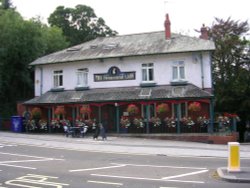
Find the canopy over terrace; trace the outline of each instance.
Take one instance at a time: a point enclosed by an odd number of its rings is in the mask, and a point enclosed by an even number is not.
[[[53,110],[56,106],[69,106],[73,109],[71,114],[73,121],[79,114],[79,108],[77,111],[77,107],[86,104],[97,108],[96,119],[98,123],[103,121],[104,116],[109,116],[109,114],[101,114],[108,110],[104,106],[109,106],[113,109],[114,121],[107,117],[107,121],[112,121],[115,126],[116,132],[119,132],[120,128],[120,119],[122,115],[125,110],[127,105],[132,103],[150,108],[149,106],[152,104],[161,103],[167,103],[173,105],[195,101],[202,103],[204,103],[207,107],[203,109],[205,114],[209,116],[211,120],[213,116],[212,106],[212,94],[195,86],[191,84],[187,84],[185,85],[169,85],[149,87],[134,87],[114,88],[96,89],[92,89],[81,91],[74,90],[60,91],[57,92],[53,91],[49,91],[45,93],[39,97],[36,97],[24,103],[27,107],[44,107],[48,109],[47,117],[48,121],[54,117]],[[150,132],[148,127],[149,125],[150,113],[145,113],[146,125],[146,132],[149,133]],[[170,116],[175,116],[179,120],[181,117],[180,113],[180,108],[177,107],[177,113],[171,113]],[[212,131],[212,121],[210,127]],[[177,128],[177,132],[181,132]],[[104,112],[102,110],[103,107]]]

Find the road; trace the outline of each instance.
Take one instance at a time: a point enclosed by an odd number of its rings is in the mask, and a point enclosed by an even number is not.
[[[23,187],[36,188],[41,187],[46,188],[53,187],[62,188],[66,187],[75,188],[80,188],[84,187],[93,188],[108,188],[112,187],[131,188],[164,188],[209,187],[231,188],[238,187],[249,187],[249,184],[239,183],[230,183],[219,179],[216,173],[216,169],[220,166],[226,166],[226,158],[206,157],[173,157],[162,155],[156,155],[120,153],[108,153],[89,151],[80,151],[63,148],[57,148],[33,146],[22,144],[17,144],[0,141],[0,188],[10,188]],[[241,161],[242,166],[250,166],[250,160],[246,159]]]

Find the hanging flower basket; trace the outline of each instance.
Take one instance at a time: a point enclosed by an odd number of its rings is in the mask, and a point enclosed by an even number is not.
[[[65,106],[58,106],[55,111],[54,114],[57,115],[64,115],[66,113],[64,107]]]
[[[168,104],[164,103],[159,104],[156,108],[156,110],[157,114],[161,114],[165,113],[169,111],[169,107]]]
[[[41,113],[42,115],[41,110],[41,109],[37,107],[33,108],[31,112],[33,120],[34,119],[40,119],[41,117]]]
[[[189,104],[188,109],[189,111],[193,112],[197,112],[201,110],[201,104],[198,102],[193,102]]]
[[[80,113],[83,114],[87,114],[85,113],[90,114],[91,112],[91,110],[89,106],[87,105],[83,105],[80,109]]]
[[[135,115],[139,113],[139,108],[135,105],[134,104],[130,104],[129,106],[128,104],[127,111],[129,114],[130,115]]]

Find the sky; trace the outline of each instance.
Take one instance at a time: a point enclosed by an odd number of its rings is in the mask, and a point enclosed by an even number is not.
[[[43,22],[47,24],[47,19],[52,12],[57,8],[55,7],[62,5],[66,7],[74,8],[76,5],[81,4],[89,6],[94,9],[97,16],[103,18],[108,26],[113,30],[117,31],[119,35],[139,33],[158,31],[164,30],[164,22],[166,13],[168,13],[171,21],[171,32],[180,33],[192,36],[199,36],[199,33],[195,32],[195,30],[200,29],[202,25],[211,26],[215,20],[215,17],[220,18],[225,20],[230,17],[233,20],[248,21],[250,25],[250,15],[249,10],[250,4],[250,0],[11,0],[19,13],[26,19],[39,16],[41,17]]]

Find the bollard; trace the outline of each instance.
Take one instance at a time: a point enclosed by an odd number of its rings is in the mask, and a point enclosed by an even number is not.
[[[240,147],[238,142],[229,142],[228,145],[228,172],[239,172],[240,170]]]

